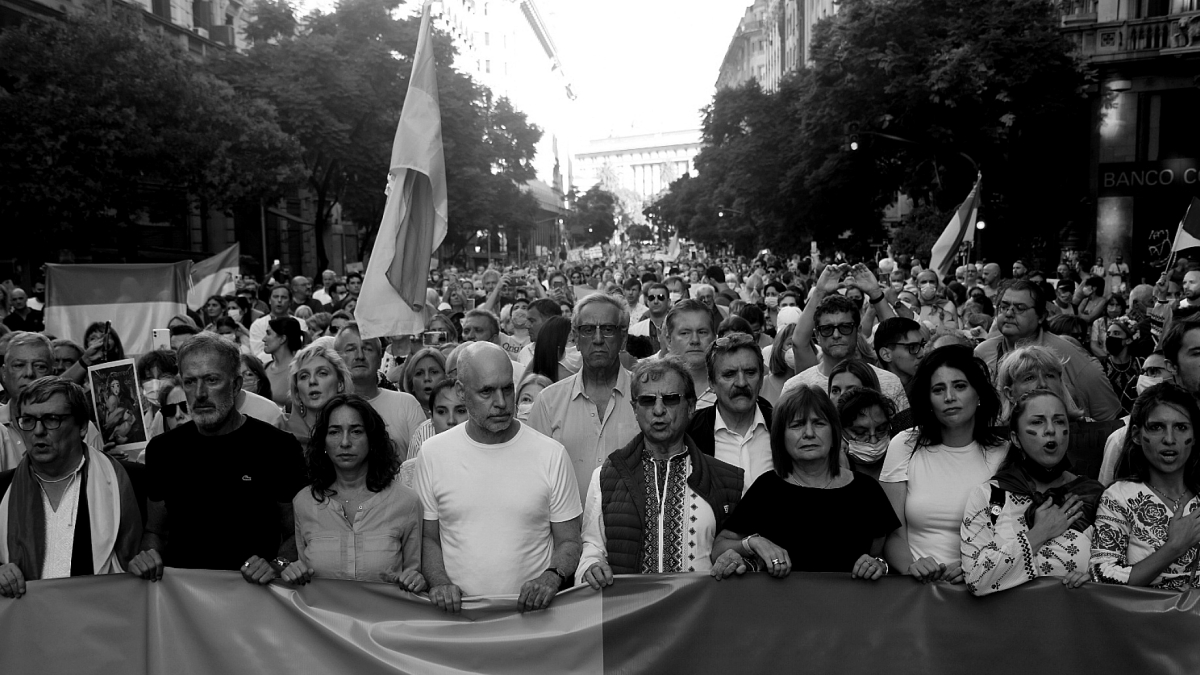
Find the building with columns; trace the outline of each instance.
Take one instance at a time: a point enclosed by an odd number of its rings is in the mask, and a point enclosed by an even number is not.
[[[575,187],[581,192],[598,185],[615,194],[627,205],[637,221],[642,222],[641,210],[675,180],[687,173],[695,173],[694,160],[701,148],[701,133],[699,128],[675,131],[610,137],[590,141],[584,151],[576,155],[577,170]]]

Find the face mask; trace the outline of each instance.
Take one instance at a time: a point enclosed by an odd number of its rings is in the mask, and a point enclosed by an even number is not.
[[[1165,378],[1156,378],[1144,374],[1139,376],[1136,382],[1136,390],[1139,396],[1149,388],[1165,381]]]
[[[562,363],[567,369],[577,373],[581,366],[581,356],[576,346],[572,345],[568,345],[565,351]]]
[[[929,301],[933,300],[935,298],[937,291],[936,287],[929,285],[923,285],[920,290],[920,296],[922,300]]]
[[[766,306],[773,309],[778,307],[779,300],[778,296],[766,296],[764,299]]]
[[[155,379],[147,381],[142,384],[142,394],[146,401],[155,406],[158,406],[160,391],[163,384],[161,380]]]
[[[672,304],[679,302],[682,298],[682,293],[678,292],[669,292],[669,298]]]
[[[789,346],[786,350],[784,356],[785,362],[790,369],[794,372],[796,370],[795,353],[793,349]]]
[[[517,407],[517,419],[520,421],[527,421],[533,405],[532,401],[527,402],[519,403]]]
[[[1110,354],[1116,354],[1121,352],[1125,347],[1124,340],[1121,338],[1110,336],[1105,339],[1105,349]]]
[[[848,454],[857,460],[864,463],[874,463],[884,456],[890,443],[890,439],[885,436],[874,443],[869,443],[852,440],[847,440],[847,450]]]
[[[512,313],[511,321],[514,327],[519,328],[524,328],[527,324],[527,310],[519,309]]]
[[[230,309],[228,312],[229,317],[235,321],[239,321],[242,319],[243,315],[242,311],[239,309]]]

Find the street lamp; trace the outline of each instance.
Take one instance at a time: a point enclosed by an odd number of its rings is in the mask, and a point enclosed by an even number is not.
[[[723,206],[719,206],[717,214],[719,218],[724,218],[726,213],[726,212],[742,216],[746,214],[742,211],[734,208]]]

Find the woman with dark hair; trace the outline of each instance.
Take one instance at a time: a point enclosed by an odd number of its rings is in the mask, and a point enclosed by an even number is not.
[[[916,427],[891,439],[879,478],[902,524],[888,539],[886,549],[888,561],[898,572],[911,575],[924,582],[941,580],[962,583],[960,526],[970,491],[997,472],[1007,449],[994,427],[1001,401],[990,383],[986,366],[967,346],[951,345],[933,350],[919,365],[910,390],[921,393],[909,399]]]
[[[1200,409],[1190,393],[1171,383],[1162,383],[1145,390],[1135,401],[1125,442],[1124,457],[1116,474],[1121,477],[1103,493],[1097,513],[1090,562],[1092,576],[1097,582],[1178,590],[1186,590],[1195,585],[1195,570],[1200,557],[1200,453],[1195,452],[1195,431],[1200,421]]]
[[[203,323],[202,330],[215,331],[215,324],[218,319],[226,315],[227,300],[221,295],[213,295],[206,299],[199,311]]]
[[[893,424],[896,416],[893,402],[876,389],[862,388],[852,388],[843,392],[836,404],[843,433],[844,448],[851,468],[876,480],[882,470],[883,460],[891,441]]]
[[[728,333],[733,332],[740,332],[748,335],[752,335],[752,327],[743,317],[732,315],[720,321],[717,330],[717,336],[722,337]]]
[[[794,353],[791,342],[796,324],[792,323],[779,329],[776,334],[771,351],[770,356],[767,360],[760,396],[765,399],[773,405],[777,402],[786,382],[796,374],[793,367],[794,359]],[[789,357],[793,360],[789,364]]]
[[[1066,405],[1058,393],[1044,388],[1025,394],[1016,405],[1010,420],[1010,446],[1003,467],[992,479],[971,490],[961,526],[961,559],[966,584],[972,594],[979,596],[1015,587],[1042,576],[1059,577],[1068,588],[1077,588],[1090,579],[1088,568],[1097,505],[1104,488],[1098,481],[1072,473],[1066,456],[1071,436]]]
[[[102,358],[91,360],[91,363],[85,364],[85,375],[87,366],[119,360],[126,358],[121,339],[111,325],[105,322],[95,322],[86,327],[83,343],[85,350],[85,357],[92,353],[94,349],[100,347],[100,340],[105,336],[107,337]]]
[[[865,388],[879,391],[880,387],[878,379],[870,366],[861,360],[857,359],[845,359],[832,369],[827,383],[827,392],[836,407],[842,393],[852,388]]]
[[[239,374],[242,378],[242,389],[263,397],[269,400],[273,400],[271,381],[261,361],[252,355],[242,354]]]
[[[785,577],[793,568],[800,571],[851,573],[853,577],[875,580],[886,574],[889,565],[880,557],[886,536],[900,525],[877,481],[839,466],[842,430],[838,414],[827,394],[813,387],[802,386],[779,402],[774,411],[770,436],[774,471],[759,476],[736,508],[715,540],[711,556],[714,562],[711,574],[718,580],[743,571],[761,560],[772,577]]]
[[[413,594],[425,590],[427,584],[419,571],[421,553],[422,511],[419,496],[396,480],[400,464],[384,421],[365,399],[356,395],[339,395],[330,400],[321,413],[305,453],[309,483],[293,499],[298,560],[288,565],[281,575],[284,581],[301,585],[316,577],[394,583]]]
[[[290,402],[290,365],[294,356],[303,346],[303,335],[300,322],[292,317],[270,318],[263,340],[264,352],[270,356],[272,360],[265,367],[273,395],[272,400],[281,407],[287,407]]]
[[[545,376],[555,382],[571,374],[560,362],[564,358],[571,331],[571,321],[563,317],[549,317],[541,326],[535,344],[534,357],[530,364],[530,372]]]

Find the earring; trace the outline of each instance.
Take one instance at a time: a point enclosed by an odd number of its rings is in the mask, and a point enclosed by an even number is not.
[[[298,406],[298,410],[301,416],[302,417],[306,416],[306,409],[303,403],[298,403],[297,406]]]

